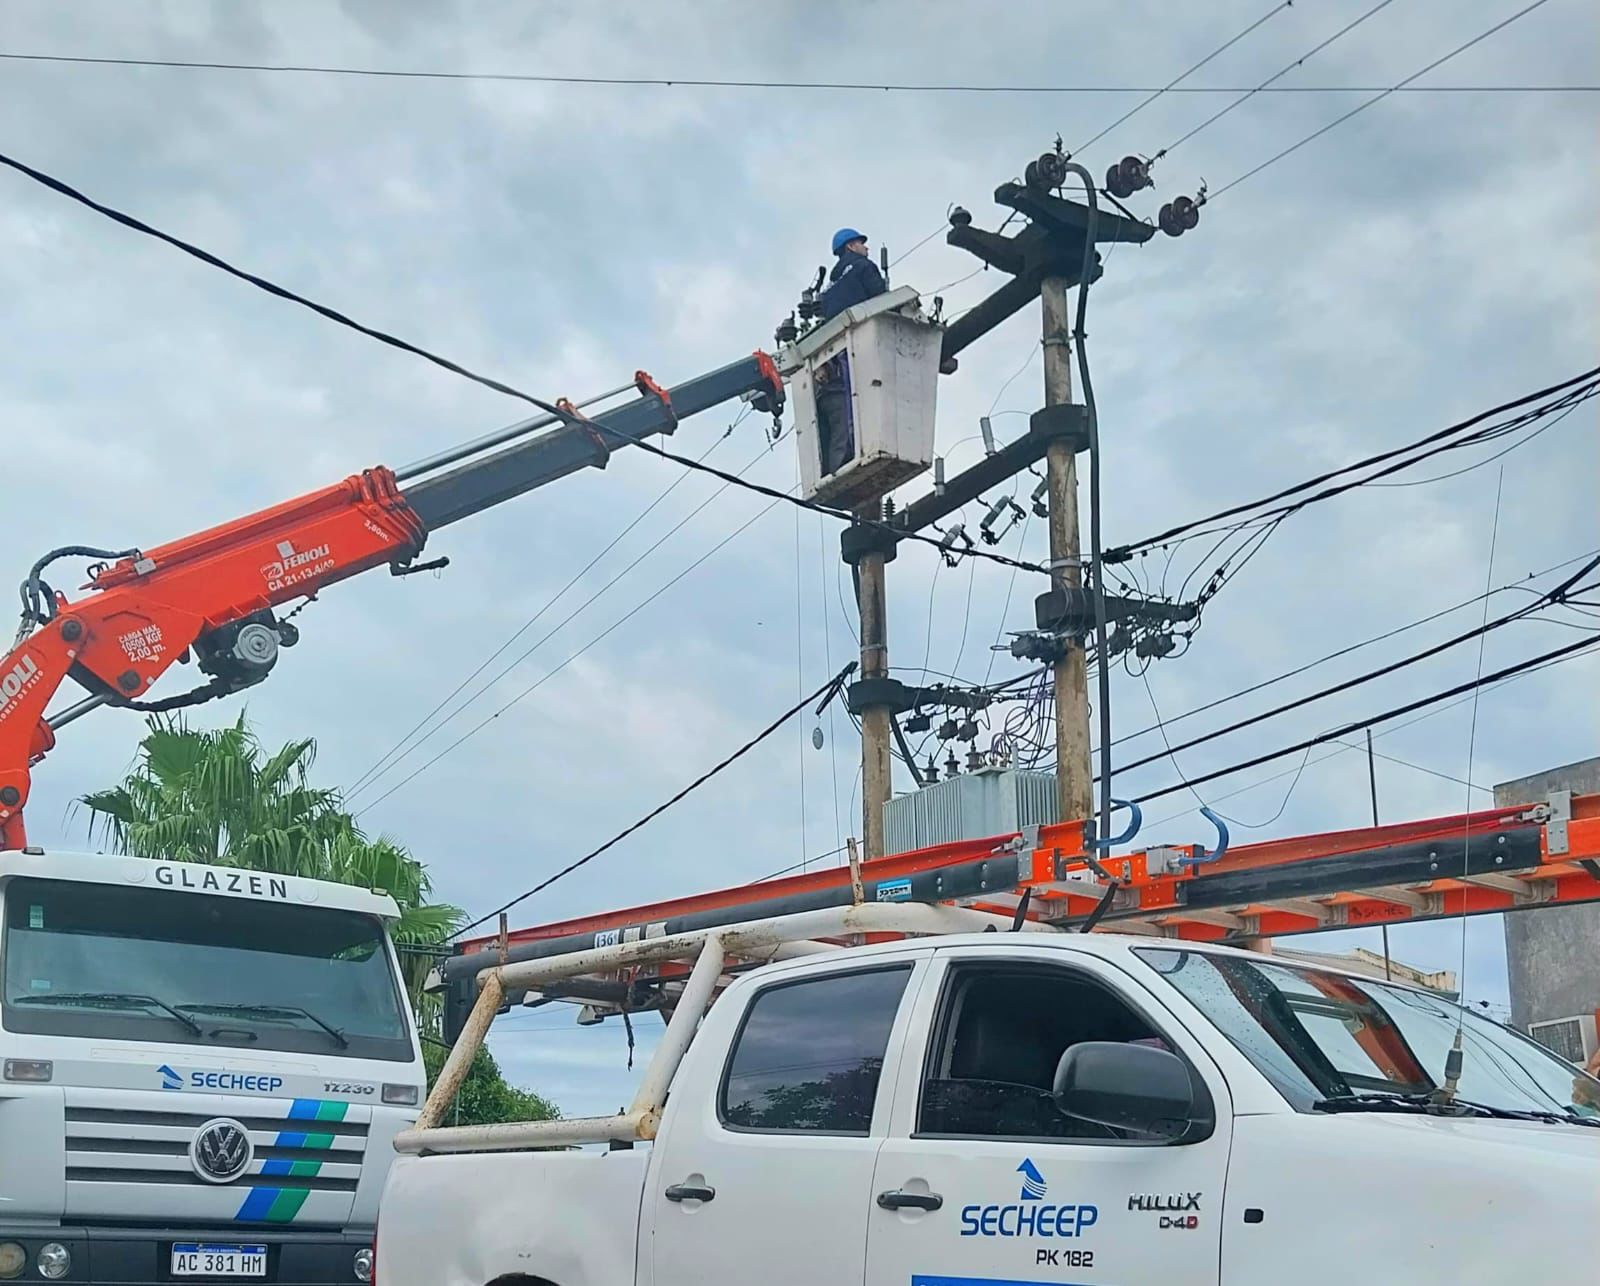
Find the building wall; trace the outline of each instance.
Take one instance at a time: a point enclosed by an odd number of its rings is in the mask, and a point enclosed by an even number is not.
[[[1600,1011],[1600,904],[1534,909],[1508,913],[1503,918],[1507,954],[1512,1025],[1525,1031],[1529,1024]],[[1578,793],[1600,793],[1600,757],[1495,786],[1496,806],[1543,801],[1549,791],[1565,789]]]

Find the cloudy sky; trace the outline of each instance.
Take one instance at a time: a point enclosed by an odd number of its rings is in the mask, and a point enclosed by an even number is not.
[[[0,71],[4,151],[275,280],[547,397],[593,393],[645,368],[673,383],[763,347],[844,222],[902,252],[939,227],[952,201],[995,227],[991,192],[1057,135],[1076,148],[1141,99],[1133,93],[944,94],[438,81],[5,61]],[[462,677],[537,617],[473,687],[518,661],[458,718],[355,796],[365,824],[405,841],[431,866],[440,896],[480,912],[538,880],[676,791],[849,659],[854,616],[841,603],[833,526],[635,452],[438,535],[428,548],[453,560],[443,576],[346,583],[303,614],[304,640],[247,706],[265,740],[316,736],[322,782],[354,786]],[[1595,94],[1398,93],[1215,200],[1192,235],[1116,250],[1091,303],[1090,333],[1104,444],[1107,540],[1119,544],[1411,438],[1584,369],[1596,359]],[[523,416],[520,405],[337,328],[110,223],[9,172],[0,176],[0,409],[8,466],[0,536],[15,573],[55,544],[152,545],[319,486],[376,462],[398,465]],[[235,3],[8,0],[0,14],[0,52],[572,75],[1126,87],[1164,84],[1273,6],[1262,0],[1197,5],[1014,1],[989,22],[964,3]],[[1600,455],[1592,404],[1496,463],[1430,485],[1364,490],[1295,516],[1213,603],[1189,653],[1113,683],[1113,722],[1126,733],[1308,661],[1600,547],[1593,500]],[[750,879],[840,846],[859,807],[852,728],[835,714],[815,751],[809,715],[663,818],[518,912],[526,924]],[[1469,765],[1470,702],[1379,737],[1379,792],[1386,819],[1455,812],[1484,786],[1595,754],[1600,662],[1589,656],[1483,694]],[[1021,672],[993,642],[1029,624],[1034,583],[989,563],[942,570],[932,550],[907,548],[889,570],[892,662],[980,679]],[[1521,7],[1516,0],[1397,0],[1284,79],[1283,85],[1390,86]],[[1252,839],[1365,824],[1365,757],[1349,750],[1275,763],[1203,789]],[[1137,212],[1206,181],[1214,191],[1369,96],[1332,92],[1258,96],[1172,153]],[[1037,312],[1028,310],[972,348],[939,392],[937,442],[954,469],[976,458],[979,415],[1010,437],[1041,400]],[[1552,0],[1419,82],[1420,86],[1594,83],[1600,12],[1576,0]],[[494,1045],[513,1073],[577,1113],[612,1109],[625,1095],[620,1033],[529,1014],[509,1019]],[[1200,774],[1473,677],[1480,661],[1475,645],[1178,757],[1184,773]],[[37,843],[84,845],[73,797],[117,779],[142,733],[137,717],[105,711],[75,726],[39,772],[29,820]],[[1366,0],[1307,0],[1277,13],[1185,84],[1254,86],[1372,7]],[[1484,922],[1396,928],[1395,955],[1429,969],[1465,967],[1470,997],[1504,999],[1500,926]],[[684,424],[675,446],[784,488],[796,461],[733,407]],[[1181,726],[1196,733],[1475,625],[1481,603]],[[1092,168],[1171,143],[1230,97],[1169,93],[1082,154]],[[1488,671],[1579,637],[1570,617],[1495,632],[1482,660]],[[895,268],[895,281],[934,292],[977,266],[935,237]],[[1190,796],[1152,805],[1147,840],[1209,839]],[[997,284],[983,273],[942,290],[950,310],[973,304]],[[1119,794],[1176,782],[1169,761],[1119,779]],[[656,506],[557,602],[562,587],[650,504]],[[1003,546],[1044,557],[1041,522]],[[1484,459],[1483,451],[1407,475],[1423,479]],[[1199,558],[1191,547],[1174,562],[1171,590]],[[233,718],[238,697],[200,716]]]

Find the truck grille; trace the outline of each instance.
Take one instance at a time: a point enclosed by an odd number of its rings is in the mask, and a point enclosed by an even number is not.
[[[340,1224],[348,1217],[362,1171],[371,1109],[305,1100],[270,1100],[154,1107],[138,1109],[105,1104],[69,1101],[65,1106],[66,1175],[69,1211],[75,1214],[138,1218],[158,1212],[177,1221],[204,1218],[246,1223]],[[240,1123],[250,1139],[253,1154],[244,1172],[227,1183],[211,1182],[198,1173],[190,1158],[190,1146],[201,1127],[220,1116]]]

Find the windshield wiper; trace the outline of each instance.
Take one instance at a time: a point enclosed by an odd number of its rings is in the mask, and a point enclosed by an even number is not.
[[[15,997],[8,1002],[12,1004],[100,1006],[119,1009],[142,1008],[157,1008],[182,1024],[197,1036],[205,1035],[201,1025],[172,1005],[152,996],[134,993],[94,992],[81,992]]]
[[[1448,1102],[1442,1102],[1425,1093],[1386,1093],[1377,1092],[1334,1095],[1314,1101],[1311,1105],[1313,1110],[1332,1112],[1387,1111],[1445,1116],[1476,1116],[1500,1119],[1530,1120],[1566,1124],[1600,1125],[1600,1121],[1590,1121],[1580,1117],[1553,1111],[1511,1109],[1455,1097]]]
[[[335,1027],[308,1010],[297,1006],[219,1003],[182,1004],[181,1009],[207,1013],[233,1014],[246,1017],[253,1016],[264,1018],[283,1017],[295,1017],[302,1018],[318,1026],[343,1048],[348,1048],[350,1043],[343,1031]]]

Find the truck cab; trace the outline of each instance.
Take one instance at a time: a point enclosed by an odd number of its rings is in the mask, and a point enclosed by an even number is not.
[[[993,933],[948,935],[806,954],[743,973],[711,1005],[676,1069],[653,1142],[613,1139],[608,1152],[537,1151],[534,1132],[417,1130],[406,1135],[385,1196],[377,1257],[381,1286],[747,1286],[841,1286],[1018,1286],[1032,1282],[1210,1284],[1456,1283],[1583,1279],[1593,1266],[1592,1223],[1600,1180],[1600,1084],[1521,1036],[1419,989],[1216,946],[1137,936]],[[1439,1093],[1458,1030],[1465,1058],[1454,1092]],[[694,977],[661,1045],[670,1050]],[[616,1129],[621,1118],[602,1118],[594,1138]]]
[[[33,850],[0,853],[0,1282],[164,1283],[188,1279],[323,1284],[370,1281],[371,1237],[395,1134],[414,1120],[426,1078],[389,928],[398,913],[394,901],[378,891],[236,868]]]

